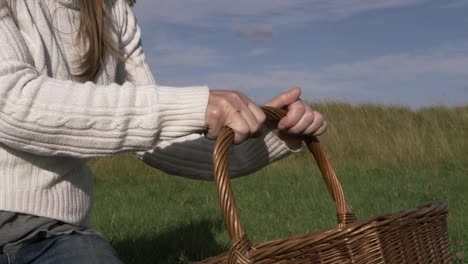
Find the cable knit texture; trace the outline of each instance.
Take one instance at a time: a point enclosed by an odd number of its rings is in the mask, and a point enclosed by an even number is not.
[[[115,0],[111,8],[115,21],[113,35],[128,57],[123,63],[109,54],[95,82],[80,83],[73,78],[83,49],[75,43],[79,19],[79,0],[16,0],[15,19],[4,6],[0,8],[0,135],[0,210],[25,213],[53,218],[74,224],[88,225],[92,191],[92,175],[86,164],[87,158],[113,155],[123,152],[132,152],[148,164],[174,174],[201,179],[212,179],[211,160],[213,143],[200,134],[205,125],[205,115],[209,94],[208,87],[170,87],[157,85],[146,62],[141,45],[140,31],[133,14],[125,0]],[[298,150],[300,146],[288,146],[271,132],[264,129],[264,136],[249,141],[232,149],[232,172],[234,176],[247,174]]]

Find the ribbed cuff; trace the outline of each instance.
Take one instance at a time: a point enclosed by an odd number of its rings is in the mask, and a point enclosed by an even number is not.
[[[275,133],[270,130],[265,126],[262,127],[262,133],[266,134],[264,140],[269,149],[269,153],[270,162],[280,159],[289,154],[294,153],[300,152],[302,148],[302,142],[295,144],[289,144],[278,137]]]
[[[205,86],[185,87],[181,88],[160,86],[158,87],[159,97],[158,107],[159,105],[160,133],[160,139],[162,140],[180,137],[192,133],[204,131],[206,124],[206,109],[208,104],[209,94],[209,88]]]

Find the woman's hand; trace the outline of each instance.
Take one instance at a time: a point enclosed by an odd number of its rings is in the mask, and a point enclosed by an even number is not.
[[[265,122],[266,117],[263,111],[245,95],[239,91],[216,90],[211,89],[206,114],[206,123],[208,130],[205,137],[212,139],[216,139],[222,128],[226,126],[232,128],[235,134],[234,139],[234,144],[239,144],[248,138],[258,136],[261,125]],[[306,104],[300,100],[301,89],[295,88],[280,94],[264,105],[280,108],[287,108],[289,113],[276,125],[269,122],[266,125],[281,138],[289,144],[294,144],[302,141],[297,135],[318,135],[323,134],[326,130],[327,125],[322,114],[313,110]]]
[[[223,127],[227,126],[233,129],[235,134],[234,139],[234,144],[239,144],[251,136],[258,136],[261,125],[265,122],[266,117],[263,111],[245,95],[243,93],[235,91],[215,90],[210,90],[209,100],[206,112],[206,124],[208,129],[206,137],[215,140]]]
[[[280,108],[287,108],[288,112],[286,116],[280,120],[277,126],[270,122],[267,123],[268,127],[284,140],[291,144],[295,144],[301,140],[296,136],[305,135],[312,135],[317,136],[323,134],[327,128],[327,124],[322,114],[313,110],[305,103],[300,100],[301,90],[297,87],[278,95],[265,104],[265,106],[270,106]]]

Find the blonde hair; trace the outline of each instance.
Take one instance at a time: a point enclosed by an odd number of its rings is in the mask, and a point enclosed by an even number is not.
[[[123,58],[122,52],[115,41],[112,37],[110,30],[114,23],[113,17],[105,0],[80,0],[80,25],[78,35],[78,37],[84,41],[88,41],[88,48],[80,60],[79,67],[78,66],[79,73],[75,76],[88,80],[94,80],[102,67],[105,54],[109,52],[120,59]]]

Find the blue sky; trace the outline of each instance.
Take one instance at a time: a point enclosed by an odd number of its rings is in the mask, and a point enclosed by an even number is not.
[[[260,104],[266,101],[278,93],[295,86],[301,87],[303,92],[302,99],[314,101],[337,100],[355,103],[366,102],[406,105],[415,108],[437,104],[454,105],[468,104],[468,0],[236,0],[138,0],[134,9],[143,33],[143,45],[152,70],[160,84],[180,86],[191,85],[207,85],[213,89],[235,89],[243,92]]]

